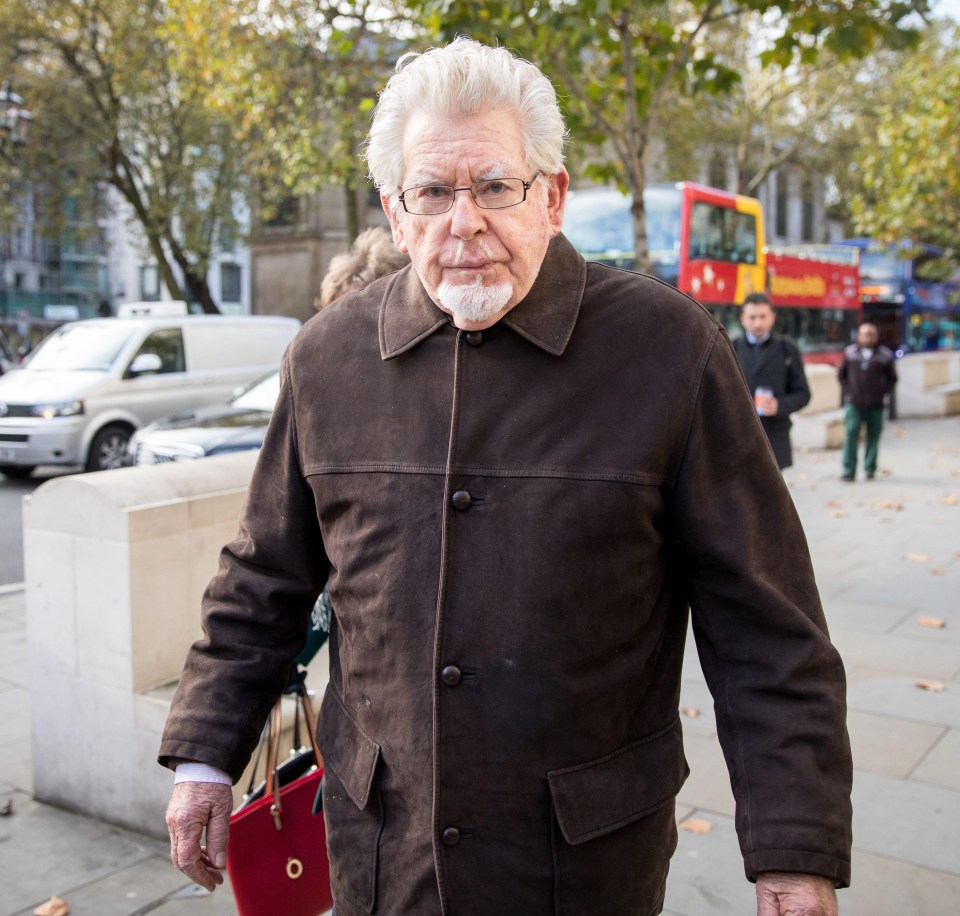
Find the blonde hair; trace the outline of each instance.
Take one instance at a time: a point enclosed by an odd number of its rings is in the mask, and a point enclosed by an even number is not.
[[[358,235],[348,251],[332,257],[327,273],[321,282],[320,295],[314,303],[318,310],[324,308],[346,293],[363,287],[382,276],[400,269],[409,262],[409,257],[396,248],[389,230],[381,226],[366,229]]]
[[[388,195],[394,208],[398,207],[404,166],[402,150],[404,129],[411,116],[422,112],[434,117],[461,119],[493,110],[514,112],[518,117],[527,169],[553,175],[563,169],[563,148],[567,134],[553,85],[536,66],[515,56],[504,48],[492,48],[465,37],[459,37],[445,46],[431,49],[421,54],[409,53],[398,59],[395,72],[380,95],[365,148],[370,177],[382,194]]]

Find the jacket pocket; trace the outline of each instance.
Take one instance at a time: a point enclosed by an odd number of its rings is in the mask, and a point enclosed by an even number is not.
[[[357,724],[332,686],[327,686],[319,716],[318,741],[324,758],[323,809],[328,835],[328,850],[334,896],[344,894],[368,913],[373,913],[376,901],[379,843],[384,821],[382,803],[376,777],[381,748]]]
[[[689,772],[683,753],[681,724],[678,717],[668,727],[603,757],[547,773],[555,819],[553,843],[555,866],[556,911],[560,915],[590,912],[591,901],[605,900],[604,914],[650,914],[661,912],[668,863],[677,843],[674,800]]]

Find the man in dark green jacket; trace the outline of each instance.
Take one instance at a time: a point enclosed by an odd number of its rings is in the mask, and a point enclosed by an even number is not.
[[[858,329],[857,342],[845,348],[843,360],[838,372],[845,415],[845,440],[843,450],[843,481],[852,482],[855,478],[861,429],[865,429],[864,471],[868,481],[876,476],[879,442],[883,426],[883,413],[887,399],[891,396],[897,380],[895,357],[889,349],[879,344],[879,335],[876,326],[865,322]]]

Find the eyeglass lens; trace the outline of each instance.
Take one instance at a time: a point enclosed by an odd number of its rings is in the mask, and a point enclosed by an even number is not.
[[[526,192],[524,180],[517,178],[501,178],[477,182],[467,188],[457,188],[441,185],[428,185],[406,189],[403,193],[403,202],[409,212],[417,214],[438,214],[448,211],[453,205],[456,191],[470,190],[478,206],[488,209],[494,209],[513,206],[523,201]]]

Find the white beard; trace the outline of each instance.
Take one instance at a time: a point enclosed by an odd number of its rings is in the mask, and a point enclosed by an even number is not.
[[[482,278],[479,274],[471,284],[452,284],[444,280],[437,289],[437,294],[441,307],[463,323],[480,323],[488,321],[500,313],[506,306],[513,294],[513,286],[509,282],[493,286],[484,286]]]

